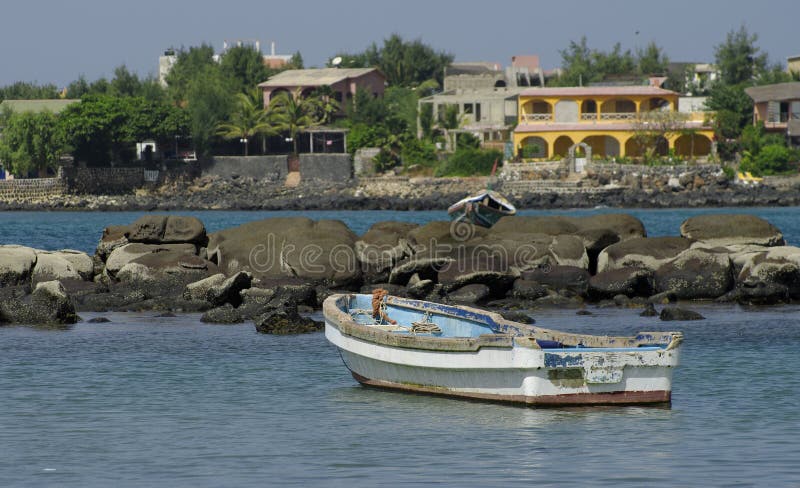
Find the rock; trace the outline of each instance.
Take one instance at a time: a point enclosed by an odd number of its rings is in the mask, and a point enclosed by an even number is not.
[[[162,237],[160,243],[191,243],[203,246],[207,245],[208,239],[204,225],[197,217],[177,216],[170,215],[167,218],[164,228],[164,232]]]
[[[524,312],[513,310],[507,310],[499,312],[502,317],[507,320],[514,322],[525,324],[535,324],[536,321],[528,314]]]
[[[594,315],[592,312],[584,309],[580,310],[578,310],[575,315],[586,316],[590,316]]]
[[[303,217],[284,217],[247,223],[237,227],[210,234],[207,248],[208,258],[217,264],[222,272],[231,275],[239,271],[249,271],[256,280],[274,280],[289,277],[295,277],[308,282],[324,284],[331,287],[347,287],[360,285],[361,271],[354,248],[357,238],[342,221],[328,220],[313,221]]]
[[[155,244],[160,244],[162,241],[168,217],[165,215],[144,215],[128,226],[126,237],[131,242]]]
[[[258,317],[255,321],[255,325],[257,332],[262,333],[282,335],[292,334],[311,333],[321,331],[324,327],[324,323],[315,321],[312,319],[303,317],[299,315],[296,308],[292,307],[288,307],[283,309],[272,311]]]
[[[584,302],[580,297],[574,296],[571,297],[555,293],[551,293],[534,301],[534,306],[541,307],[548,307],[553,308],[557,307],[564,308],[580,308],[585,306]]]
[[[403,285],[407,284],[409,279],[414,275],[418,275],[420,279],[438,279],[438,271],[445,266],[455,261],[449,257],[422,257],[414,256],[403,261],[394,267],[391,271],[388,282],[391,284]]]
[[[138,258],[151,254],[163,253],[167,252],[172,253],[179,253],[189,255],[196,255],[196,247],[191,244],[153,244],[131,243],[115,248],[108,257],[105,264],[105,271],[108,276],[115,277],[124,266]]]
[[[644,311],[642,311],[639,315],[639,316],[644,317],[652,317],[657,316],[659,315],[654,306],[652,303],[648,303],[645,307]]]
[[[628,214],[600,214],[581,217],[571,217],[572,221],[578,228],[578,235],[588,231],[599,230],[610,230],[613,234],[617,236],[617,240],[621,242],[636,238],[643,238],[647,236],[643,223],[637,218]]]
[[[495,295],[503,295],[510,287],[515,277],[514,273],[510,271],[503,252],[499,250],[485,249],[480,247],[464,246],[463,253],[459,252],[459,256],[454,260],[441,266],[437,274],[437,279],[444,287],[446,291],[477,283],[486,285],[493,289]]]
[[[660,266],[675,258],[682,252],[690,248],[691,243],[688,239],[675,237],[660,237],[656,238],[634,238],[610,246],[601,252],[598,257],[598,273],[628,267],[638,267],[655,272]]]
[[[512,289],[510,292],[511,297],[524,300],[535,300],[543,297],[549,294],[547,287],[546,287],[537,281],[529,280],[520,278],[514,281]]]
[[[229,302],[219,307],[209,310],[202,315],[201,322],[207,323],[224,324],[235,324],[244,322],[244,318],[238,309],[234,308]]]
[[[94,262],[93,258],[84,252],[69,249],[65,249],[52,253],[69,262],[82,279],[87,281],[92,280],[95,275]]]
[[[458,303],[464,303],[473,304],[482,301],[489,297],[490,293],[489,287],[483,284],[469,284],[447,294],[447,297],[451,300]]]
[[[212,285],[207,291],[205,295],[205,300],[215,306],[220,306],[224,304],[230,304],[237,308],[242,303],[242,299],[239,293],[243,290],[251,287],[252,279],[252,275],[247,272],[238,272],[233,276],[216,285]]]
[[[414,283],[412,285],[410,281],[407,287],[407,293],[409,297],[420,299],[427,297],[433,290],[436,284],[433,280],[418,280]]]
[[[785,246],[785,240],[780,230],[765,220],[752,215],[720,214],[709,214],[692,217],[683,222],[681,226],[681,235],[686,238],[701,241],[706,244],[715,246],[744,245],[750,244],[765,246]]]
[[[204,260],[195,255],[191,255],[178,251],[167,251],[143,255],[131,261],[118,271],[116,277],[120,282],[137,283],[146,283],[163,282],[180,283],[182,289],[186,284],[194,282],[217,273],[218,269],[212,262]]]
[[[49,281],[71,279],[79,280],[83,279],[82,275],[76,269],[71,262],[55,253],[40,251],[37,254],[37,260],[33,270],[31,278],[32,284]],[[87,257],[91,263],[91,258]]]
[[[520,277],[525,280],[534,281],[554,291],[567,290],[580,295],[585,295],[588,289],[588,285],[590,276],[587,270],[581,267],[556,265],[554,266],[544,266],[522,272]]]
[[[617,295],[622,294],[629,297],[638,296],[648,297],[652,294],[654,285],[653,274],[651,271],[645,269],[630,267],[626,267],[602,272],[590,278],[589,283],[589,295],[595,298],[611,298]]]
[[[433,256],[450,255],[453,248],[474,238],[486,236],[489,232],[487,229],[467,223],[460,224],[444,221],[434,221],[411,230],[407,235],[407,240],[416,254],[425,254]]]
[[[678,299],[689,299],[716,298],[722,296],[733,288],[734,283],[732,263],[726,254],[710,252],[700,249],[688,249],[672,260],[659,267],[655,274],[655,288],[658,293],[672,291]]]
[[[670,291],[659,293],[652,295],[648,298],[648,302],[654,304],[667,304],[676,302],[677,298],[674,292]]]
[[[32,272],[37,260],[37,256],[34,249],[22,246],[10,245],[0,245],[0,287],[21,285],[30,282]]]
[[[761,296],[767,290],[777,293],[780,287],[785,287],[787,294],[792,298],[800,298],[800,249],[792,246],[779,246],[760,253],[753,254],[743,267],[737,278],[737,283],[740,288],[746,289],[763,288],[755,296]],[[768,285],[779,285],[777,287]]]
[[[407,234],[419,226],[410,223],[389,221],[375,223],[355,244],[355,249],[358,260],[362,263],[365,281],[369,282],[388,281],[388,274],[394,264],[411,254],[412,250],[406,238]]]
[[[659,318],[664,321],[681,321],[702,320],[706,318],[696,312],[689,310],[676,307],[666,307],[662,309]]]
[[[12,296],[6,295],[0,303],[0,321],[26,325],[56,325],[75,324],[78,319],[74,305],[60,282],[56,281],[39,282],[29,296],[18,295]]]
[[[96,249],[95,255],[99,257],[102,262],[105,262],[110,254],[117,248],[129,243],[129,242],[126,236],[129,230],[128,226],[107,226],[104,230],[100,241]]]
[[[586,269],[589,267],[589,259],[583,241],[580,237],[569,235],[560,235],[554,237],[550,249],[555,258],[557,264],[563,266],[571,266]]]
[[[88,320],[87,323],[97,324],[98,323],[109,323],[112,321],[111,320],[105,317],[95,317],[93,318]]]
[[[222,284],[226,280],[226,276],[222,273],[218,273],[201,280],[188,284],[184,293],[184,298],[188,300],[205,300],[207,294],[211,287]]]

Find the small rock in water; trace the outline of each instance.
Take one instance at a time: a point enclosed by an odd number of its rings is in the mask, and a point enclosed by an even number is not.
[[[155,316],[155,318],[173,318],[177,316],[174,313],[170,312],[166,312]]]
[[[660,319],[664,321],[678,321],[701,320],[706,319],[702,315],[696,312],[676,307],[665,307],[661,312]]]
[[[644,311],[642,311],[639,315],[643,317],[651,317],[658,316],[658,313],[652,303],[648,303],[645,307]]]
[[[111,322],[111,320],[105,317],[96,317],[91,319],[90,319],[86,322],[89,323],[107,323]]]
[[[576,313],[576,315],[589,316],[593,315],[593,313],[587,310],[583,309],[582,310],[578,310]]]
[[[504,318],[511,321],[526,324],[535,324],[535,320],[531,316],[526,313],[519,311],[511,310],[506,311],[501,311],[500,315]]]

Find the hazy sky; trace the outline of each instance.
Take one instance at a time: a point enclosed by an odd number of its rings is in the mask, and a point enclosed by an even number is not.
[[[458,61],[491,61],[508,65],[513,54],[539,54],[545,70],[560,65],[560,51],[585,34],[591,48],[608,50],[617,42],[631,51],[654,40],[673,61],[713,61],[714,47],[724,41],[727,32],[743,24],[759,37],[757,44],[775,62],[785,63],[787,56],[800,54],[800,0],[681,0],[655,1],[647,0],[445,1],[320,0],[290,1],[250,0],[131,0],[7,1],[0,10],[0,86],[22,80],[64,86],[82,74],[90,81],[109,75],[122,63],[141,75],[157,74],[157,58],[167,47],[187,47],[207,42],[220,52],[224,40],[259,39],[266,54],[271,40],[276,42],[279,55],[301,51],[307,67],[320,66],[338,52],[358,52],[396,32],[408,40],[419,38],[436,49],[453,53]]]

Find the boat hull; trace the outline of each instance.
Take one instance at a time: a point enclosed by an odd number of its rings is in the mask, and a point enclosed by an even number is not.
[[[598,352],[548,352],[544,350],[517,347],[509,348],[484,348],[470,352],[436,352],[379,345],[344,335],[332,324],[326,324],[326,337],[340,350],[343,361],[357,381],[364,385],[401,391],[540,406],[651,404],[669,404],[671,400],[672,369],[678,363],[677,351],[645,352],[628,351],[616,353]]]

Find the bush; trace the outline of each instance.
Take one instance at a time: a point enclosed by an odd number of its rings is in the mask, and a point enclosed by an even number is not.
[[[754,155],[748,152],[745,152],[740,168],[744,171],[749,171],[758,176],[769,175],[774,175],[784,173],[792,169],[791,162],[795,161],[798,157],[797,152],[781,144],[770,143],[762,147],[758,153]]]
[[[469,148],[457,151],[439,166],[434,174],[437,176],[472,176],[489,175],[494,165],[495,161],[502,162],[502,152],[495,150],[485,150]]]
[[[431,142],[419,140],[415,138],[407,140],[402,146],[401,158],[405,166],[409,166],[417,164],[426,167],[431,167],[435,165],[437,161],[436,150],[435,145]]]
[[[398,161],[395,155],[389,151],[385,149],[381,149],[381,151],[374,157],[373,162],[376,173],[381,173],[385,172],[394,167],[398,165]]]

